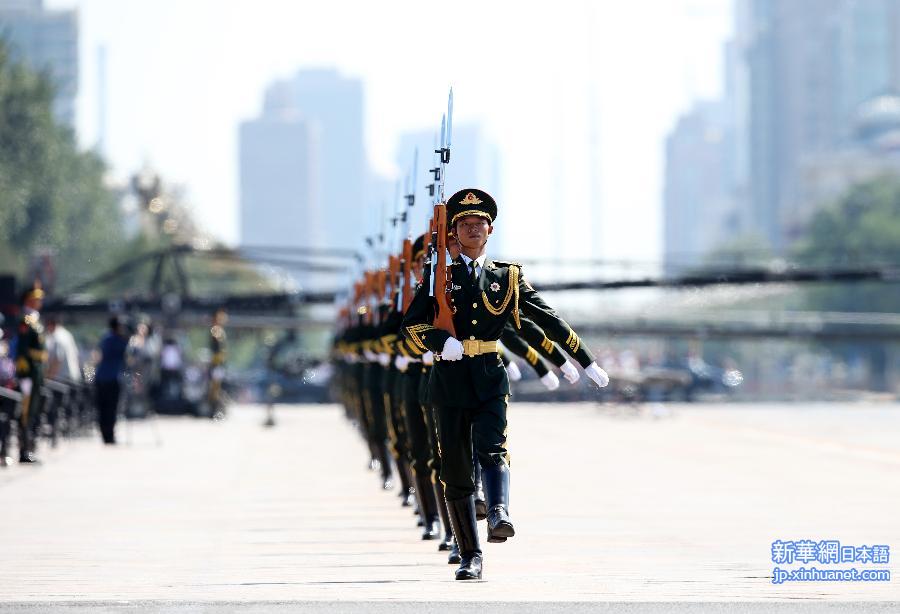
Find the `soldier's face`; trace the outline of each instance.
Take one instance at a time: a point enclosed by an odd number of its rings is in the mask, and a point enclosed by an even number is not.
[[[457,221],[455,228],[457,239],[464,248],[479,248],[485,244],[489,235],[492,233],[492,226],[486,218],[478,216],[466,216]]]

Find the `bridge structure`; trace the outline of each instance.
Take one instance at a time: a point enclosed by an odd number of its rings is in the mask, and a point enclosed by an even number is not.
[[[102,317],[109,313],[133,311],[155,315],[176,315],[183,325],[204,321],[215,308],[224,307],[231,315],[229,325],[235,328],[319,328],[331,326],[333,310],[327,309],[346,297],[345,285],[353,272],[360,270],[366,257],[353,250],[339,249],[248,246],[235,249],[178,245],[137,256],[106,272],[64,290],[45,304],[46,312],[64,312],[80,318]],[[612,318],[603,322],[574,321],[572,325],[585,334],[685,338],[777,338],[831,340],[860,339],[900,340],[900,319],[891,314],[735,311],[723,314]],[[558,281],[532,281],[539,292],[595,293],[621,290],[843,284],[849,287],[860,283],[894,285],[900,284],[900,266],[884,263],[813,267],[803,267],[778,263],[772,266],[713,267],[675,276],[636,274],[607,279],[598,278]],[[268,271],[320,273],[336,280],[326,289],[295,287],[236,293],[223,292],[221,284],[215,291],[202,291],[203,275],[192,274],[189,259],[209,263],[226,263]],[[617,265],[616,271],[628,271],[621,263],[605,263]],[[526,264],[547,264],[547,261],[522,261]],[[325,307],[316,310],[304,309],[312,306]]]

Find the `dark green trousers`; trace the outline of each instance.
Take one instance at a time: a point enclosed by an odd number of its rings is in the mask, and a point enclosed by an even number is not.
[[[510,465],[506,444],[506,415],[508,398],[505,394],[468,408],[445,406],[435,408],[438,426],[441,462],[440,477],[444,484],[447,501],[465,498],[475,493],[476,489],[473,462],[473,450],[482,466]]]
[[[421,365],[413,362],[402,376],[404,408],[403,412],[406,428],[409,458],[410,463],[415,475],[424,477],[430,481],[433,481],[430,464],[432,453],[432,439],[429,435],[429,428],[430,420],[426,421],[425,409],[419,400],[419,385],[423,374]]]
[[[425,420],[431,451],[428,462],[428,466],[431,471],[432,481],[436,483],[440,480],[441,461],[437,422],[434,409],[430,404],[428,400],[428,391],[429,381],[432,370],[432,366],[423,366],[421,378],[420,376],[418,399],[423,411],[423,416]]]

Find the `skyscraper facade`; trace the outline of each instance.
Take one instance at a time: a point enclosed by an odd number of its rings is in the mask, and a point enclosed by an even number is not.
[[[733,234],[736,221],[735,191],[728,166],[734,149],[727,105],[721,102],[698,103],[689,113],[681,117],[666,141],[666,163],[664,187],[664,258],[666,274],[673,275],[703,264],[708,255],[724,238]]]
[[[34,70],[47,72],[55,86],[54,113],[59,121],[74,129],[76,117],[76,99],[78,91],[78,72],[79,66],[77,13],[73,10],[45,10],[42,0],[0,0],[0,37],[6,40],[13,58],[23,62]]]
[[[360,80],[345,77],[330,69],[300,70],[293,78],[275,82],[267,88],[262,111],[258,119],[242,124],[240,141],[242,243],[302,247],[336,247],[357,248],[363,233],[363,187],[367,179],[364,146],[363,89]]]
[[[898,3],[893,0],[741,0],[738,37],[749,83],[748,132],[750,179],[750,215],[744,216],[754,225],[751,229],[764,237],[776,251],[782,251],[802,233],[810,206],[801,202],[800,171],[806,157],[815,156],[843,147],[853,137],[853,120],[859,105],[876,95],[898,90],[900,67],[900,20]]]
[[[318,146],[317,183],[319,187],[316,206],[318,211],[314,239],[316,245],[354,248],[358,247],[362,229],[357,229],[355,222],[362,219],[360,210],[363,205],[363,191],[367,170],[364,140],[364,105],[363,86],[360,80],[343,76],[334,69],[301,70],[286,84],[291,108],[295,113],[316,130]]]

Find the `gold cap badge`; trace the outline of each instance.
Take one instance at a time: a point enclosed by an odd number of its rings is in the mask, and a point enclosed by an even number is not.
[[[468,192],[464,198],[464,199],[460,201],[460,204],[465,205],[477,205],[482,203],[483,201],[477,198],[472,192]]]

